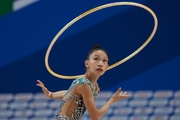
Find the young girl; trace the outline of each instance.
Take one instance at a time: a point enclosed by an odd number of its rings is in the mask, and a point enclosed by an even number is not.
[[[85,60],[86,72],[86,73],[79,78],[75,79],[68,90],[66,90],[55,92],[51,92],[45,87],[43,83],[39,80],[37,86],[41,87],[43,91],[48,98],[58,99],[62,99],[59,110],[56,116],[55,120],[80,120],[80,119],[87,108],[87,110],[91,119],[94,120],[100,120],[101,117],[106,113],[108,109],[113,103],[118,101],[124,98],[129,98],[130,96],[125,92],[121,92],[121,88],[118,89],[116,93],[114,93],[110,99],[99,109],[97,109],[95,102],[95,98],[99,92],[100,89],[97,82],[98,78],[105,73],[108,67],[108,62],[109,58],[107,52],[99,45],[94,45],[90,51],[89,52],[87,58],[87,60]]]

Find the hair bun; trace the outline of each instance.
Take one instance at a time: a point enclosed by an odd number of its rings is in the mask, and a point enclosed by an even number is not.
[[[92,48],[93,49],[102,49],[102,47],[98,44],[94,44]]]
[[[105,52],[108,57],[109,60],[108,52],[107,54],[106,50],[104,50],[99,44],[95,44],[91,47],[93,48],[88,52],[87,61],[89,58],[89,57],[93,52],[97,50],[101,50]]]

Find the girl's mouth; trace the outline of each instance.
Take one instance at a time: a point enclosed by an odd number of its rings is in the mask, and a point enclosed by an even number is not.
[[[100,68],[96,69],[96,70],[100,71],[104,71]]]

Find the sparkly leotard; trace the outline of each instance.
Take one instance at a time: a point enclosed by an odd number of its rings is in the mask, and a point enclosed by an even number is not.
[[[96,94],[93,84],[87,79],[83,78],[77,78],[77,79],[73,81],[71,85],[66,94],[65,94],[63,99],[60,105],[59,111],[58,112],[55,118],[55,120],[80,120],[80,119],[84,113],[86,109],[83,99],[81,95],[76,93],[74,89],[73,89],[76,85],[81,84],[86,84],[90,85],[92,92],[93,96],[96,97],[99,92],[99,90]]]

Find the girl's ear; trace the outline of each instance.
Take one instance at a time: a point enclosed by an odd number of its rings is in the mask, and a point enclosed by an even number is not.
[[[88,60],[84,60],[86,61],[84,62],[87,69],[89,66]]]

